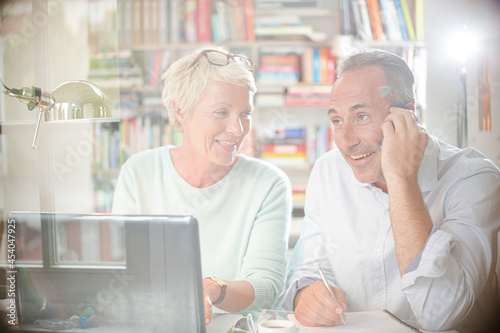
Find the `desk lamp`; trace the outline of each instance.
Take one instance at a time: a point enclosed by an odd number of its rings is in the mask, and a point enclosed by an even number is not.
[[[107,118],[111,116],[111,111],[108,100],[104,93],[96,86],[90,82],[84,81],[69,81],[62,84],[57,87],[50,93],[44,92],[40,88],[32,86],[24,86],[20,89],[8,88],[0,78],[2,85],[5,90],[5,94],[18,99],[22,102],[27,103],[28,110],[32,110],[37,107],[39,111],[32,147],[34,150],[36,147],[36,141],[42,116],[45,115],[45,121],[59,121]]]

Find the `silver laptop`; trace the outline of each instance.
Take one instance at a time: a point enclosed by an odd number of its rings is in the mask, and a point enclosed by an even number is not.
[[[128,215],[44,213],[34,212],[10,212],[8,222],[17,226],[17,230],[22,230],[24,226],[39,226],[41,237],[41,261],[30,262],[21,260],[16,261],[14,269],[17,273],[18,290],[16,294],[17,312],[21,330],[28,330],[41,325],[62,324],[73,315],[87,316],[92,324],[107,332],[206,332],[204,313],[198,226],[196,219],[190,216],[150,216]],[[124,258],[115,262],[107,260],[95,261],[91,255],[95,247],[104,248],[117,252],[104,238],[113,227],[115,231],[121,229]],[[93,233],[99,237],[89,241],[88,236]],[[91,259],[81,260],[85,253]],[[114,235],[115,242],[119,235]],[[26,244],[19,244],[24,249]]]

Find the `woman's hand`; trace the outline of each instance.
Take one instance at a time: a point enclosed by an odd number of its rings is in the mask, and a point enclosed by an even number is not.
[[[206,325],[210,324],[212,316],[212,302],[218,299],[220,295],[221,291],[221,287],[215,282],[209,278],[202,279],[203,285],[203,289],[204,297],[203,295],[204,303],[205,315]]]
[[[242,311],[249,307],[255,299],[255,292],[251,283],[243,280],[237,281],[232,281],[222,280],[227,285],[226,294],[221,303],[217,304],[217,308],[229,312],[234,313]],[[220,298],[221,292],[221,287],[214,281],[210,278],[204,278],[202,281],[203,285],[205,316],[207,326],[211,322],[213,305],[212,303]]]

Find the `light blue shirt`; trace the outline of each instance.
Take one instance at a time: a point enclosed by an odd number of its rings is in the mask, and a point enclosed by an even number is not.
[[[464,319],[477,299],[490,299],[497,254],[497,236],[500,226],[500,174],[495,164],[473,149],[469,148],[462,150],[448,145],[431,136],[419,171],[418,180],[424,200],[433,222],[435,231],[429,236],[425,247],[412,268],[401,277],[396,255],[389,211],[389,196],[379,188],[358,182],[338,150],[330,151],[317,160],[311,174],[306,194],[305,215],[299,240],[291,257],[287,279],[288,293],[296,294],[296,289],[307,285],[320,278],[317,269],[320,264],[329,282],[345,291],[347,295],[347,311],[366,311],[386,308],[410,324],[433,330],[448,329]],[[283,307],[293,309],[293,297],[289,296]]]
[[[206,188],[196,188],[187,183],[178,173],[173,164],[168,146],[142,152],[133,156],[123,165],[114,194],[113,213],[130,214],[193,215],[198,220],[203,276],[213,276],[226,280],[245,280],[251,283],[255,291],[255,300],[247,310],[251,311],[275,307],[283,290],[286,271],[286,254],[291,213],[291,189],[289,181],[283,171],[261,160],[241,155],[232,170],[221,180]]]

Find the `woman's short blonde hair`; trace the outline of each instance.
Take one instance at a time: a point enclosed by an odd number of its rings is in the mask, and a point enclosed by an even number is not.
[[[190,54],[184,56],[173,63],[162,76],[164,82],[164,86],[162,94],[162,100],[168,112],[169,120],[175,127],[178,131],[182,131],[181,125],[175,116],[175,107],[178,107],[183,115],[191,112],[208,85],[214,81],[221,81],[248,88],[254,95],[257,90],[253,74],[241,65],[231,61],[225,66],[219,66],[210,64],[205,58],[200,58],[192,68],[188,68],[203,50],[215,50],[228,53],[224,48],[216,46],[206,46]]]

